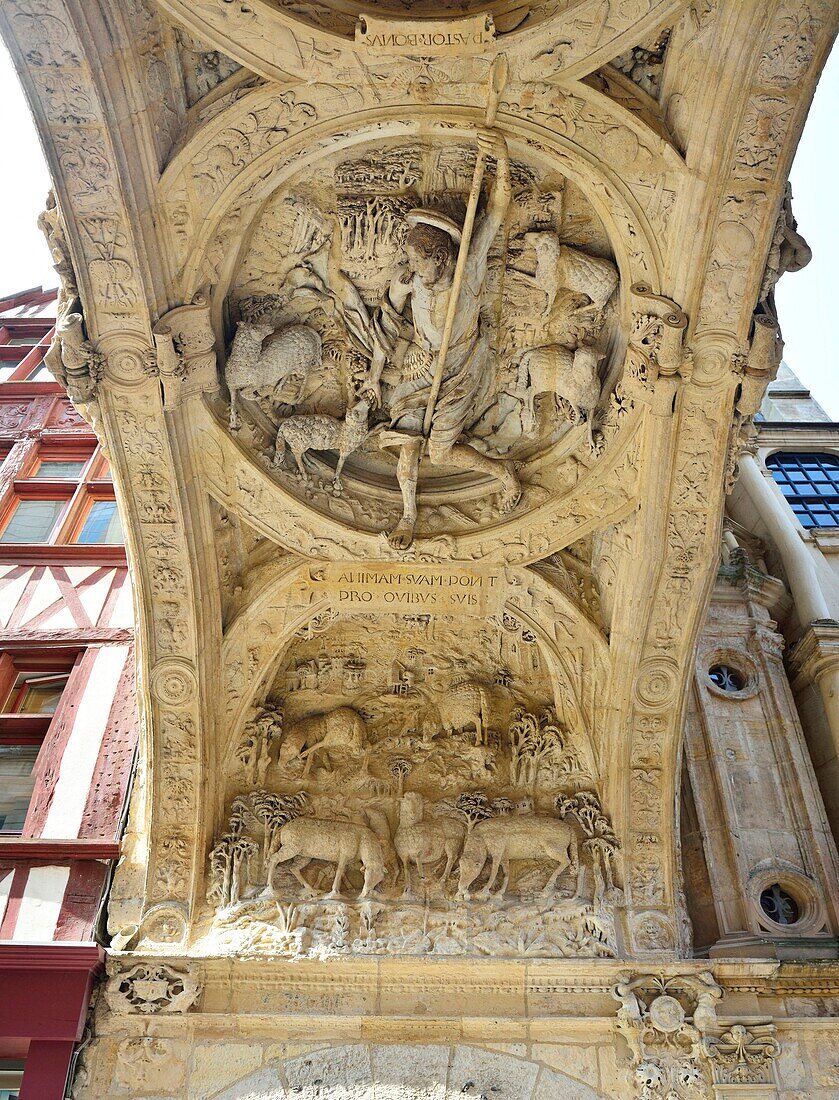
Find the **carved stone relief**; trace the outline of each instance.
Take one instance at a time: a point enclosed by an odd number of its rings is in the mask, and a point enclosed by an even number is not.
[[[300,998],[291,958],[308,958],[322,985],[346,993],[342,956],[476,957],[578,959],[610,959],[687,953],[673,833],[683,690],[717,544],[723,493],[779,347],[771,297],[776,278],[805,255],[781,186],[830,29],[830,6],[632,0],[506,5],[443,7],[374,4],[363,27],[353,5],[162,0],[175,32],[144,2],[65,9],[59,0],[12,0],[0,13],[39,116],[66,224],[51,210],[43,220],[60,274],[72,274],[84,310],[63,311],[55,367],[81,405],[96,402],[126,514],[145,642],[139,680],[149,723],[113,903],[116,959],[104,999],[119,1019],[123,1058],[152,1089],[184,1092],[186,1076],[166,1073],[168,1017],[198,1006],[198,978],[175,953],[198,954],[227,974],[250,952]],[[770,1080],[778,1049],[764,1022],[712,1022],[716,985],[694,975],[693,984],[666,973],[619,983],[619,1023],[633,1054],[631,1078],[593,1076],[603,1094],[682,1098]],[[409,22],[433,14],[473,25],[480,40],[417,56]],[[487,81],[497,52],[510,61],[495,128],[484,133]],[[564,984],[544,975],[527,986],[540,1012],[585,983],[578,970]],[[432,391],[462,239],[466,278],[456,299],[438,393]],[[432,613],[423,598],[447,575],[453,589]],[[0,419],[15,432],[25,410],[8,401]],[[498,581],[501,595],[468,588],[475,577]],[[463,1068],[460,1092],[490,1080]],[[549,1069],[531,1088],[552,1095]],[[673,26],[663,66],[661,28]],[[476,222],[466,219],[475,180]]]
[[[515,954],[612,956],[617,950],[615,916],[622,899],[619,844],[594,788],[595,780],[586,732],[567,724],[565,703],[558,712],[552,682],[565,673],[509,613],[483,621],[427,614],[419,607],[411,616],[346,611],[319,630],[302,629],[284,654],[267,702],[252,712],[233,748],[224,827],[209,855],[208,892],[212,918],[207,940],[227,951],[244,947],[299,956],[342,954]]]
[[[466,278],[451,321],[444,310],[461,243],[463,212],[475,165],[475,150],[458,143],[440,148],[392,143],[343,161],[307,179],[305,198],[291,186],[273,197],[255,228],[232,288],[232,311],[238,318],[225,369],[231,430],[238,431],[247,415],[247,445],[268,461],[284,485],[322,512],[364,517],[387,532],[392,548],[407,549],[415,534],[454,532],[538,503],[542,491],[526,473],[534,464],[546,470],[548,452],[568,458],[571,447],[585,454],[586,444],[566,434],[584,422],[589,456],[602,450],[609,402],[601,398],[603,363],[614,340],[617,276],[603,231],[574,186],[560,176],[539,185],[535,168],[510,160],[504,140],[478,136],[479,154],[494,153],[496,167],[466,253]],[[582,224],[589,228],[585,249],[566,241],[580,239]],[[328,464],[315,456],[325,452],[334,456]]]

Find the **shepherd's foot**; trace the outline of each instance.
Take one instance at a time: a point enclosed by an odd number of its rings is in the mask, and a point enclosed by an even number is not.
[[[415,519],[404,516],[388,536],[388,543],[393,549],[400,550],[407,550],[412,543],[415,524]]]

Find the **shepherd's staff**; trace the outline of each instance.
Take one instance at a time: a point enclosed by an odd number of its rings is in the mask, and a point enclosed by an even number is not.
[[[423,434],[427,440],[430,436],[434,411],[441,387],[447,357],[472,235],[486,162],[486,154],[479,147],[477,155],[457,259],[450,290],[440,348],[438,354],[429,398],[424,417]],[[506,84],[508,69],[505,54],[497,56],[491,67],[485,120],[487,128],[494,125],[501,95]]]

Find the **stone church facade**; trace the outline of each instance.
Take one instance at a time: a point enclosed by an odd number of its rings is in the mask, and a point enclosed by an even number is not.
[[[774,285],[809,260],[785,180],[838,15],[829,1],[551,0],[530,5],[182,0],[8,0],[0,18],[46,147],[56,189],[41,220],[62,282],[49,366],[106,448],[122,512],[137,601],[137,685],[143,718],[128,821],[109,895],[106,963],[70,1088],[80,1098],[478,1097],[696,1099],[837,1096],[839,721],[835,634],[839,600],[831,544],[834,435],[781,363]]]

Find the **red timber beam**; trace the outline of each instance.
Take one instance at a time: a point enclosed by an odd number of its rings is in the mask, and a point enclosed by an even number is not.
[[[74,1045],[82,1038],[93,982],[104,966],[104,950],[95,944],[41,944],[0,942],[0,986],[4,990],[0,1002],[0,1035],[10,1039],[29,1040],[20,1100],[62,1100]]]

